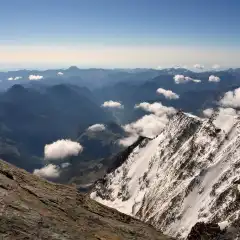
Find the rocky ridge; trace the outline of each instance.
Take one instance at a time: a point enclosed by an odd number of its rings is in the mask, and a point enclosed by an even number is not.
[[[45,240],[119,240],[133,240],[140,239],[166,240],[170,239],[152,227],[124,214],[104,206],[79,193],[74,186],[69,186],[51,183],[26,172],[26,171],[17,168],[12,165],[0,160],[0,239],[7,240]]]
[[[231,130],[227,133],[215,127],[211,120],[204,120],[179,111],[170,121],[161,134],[154,139],[146,139],[132,149],[121,165],[114,169],[101,180],[97,182],[91,194],[92,198],[106,205],[117,209],[122,212],[136,217],[151,224],[165,233],[176,238],[186,239],[193,226],[199,222],[218,224],[224,222],[227,228],[234,232],[233,240],[240,239],[240,154],[240,122],[237,118]]]

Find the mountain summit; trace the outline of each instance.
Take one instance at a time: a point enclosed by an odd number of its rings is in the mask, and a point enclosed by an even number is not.
[[[231,130],[227,133],[215,127],[211,120],[204,120],[178,111],[160,135],[153,139],[145,139],[134,146],[128,154],[123,156],[120,164],[102,179],[97,182],[93,191],[90,196],[101,203],[125,213],[136,217],[151,224],[165,233],[178,239],[186,239],[193,226],[199,222],[212,223],[220,226],[235,234],[232,239],[239,239],[240,233],[240,157],[240,121],[238,120]],[[195,235],[194,230],[202,228],[202,225],[196,225],[191,234]]]

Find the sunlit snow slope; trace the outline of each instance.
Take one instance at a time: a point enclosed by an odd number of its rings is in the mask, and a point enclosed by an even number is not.
[[[91,195],[92,198],[110,207],[115,208],[120,211],[137,217],[150,223],[161,230],[165,233],[175,237],[186,238],[192,227],[195,223],[201,221],[218,223],[226,221],[233,225],[239,223],[240,215],[240,120],[237,119],[231,130],[227,134],[214,126],[210,120],[203,120],[178,112],[159,136],[152,140],[146,139],[134,148],[123,164],[97,183]]]

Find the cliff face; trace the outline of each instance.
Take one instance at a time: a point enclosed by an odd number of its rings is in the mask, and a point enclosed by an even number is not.
[[[171,119],[169,123],[159,136],[151,140],[145,139],[131,150],[128,154],[126,158],[121,161],[122,164],[105,176],[102,180],[97,182],[90,196],[99,202],[117,209],[122,212],[136,217],[151,224],[162,231],[166,234],[174,237],[186,239],[193,226],[198,222],[221,224],[224,222],[230,227],[238,229],[233,239],[240,239],[240,184],[240,121],[236,119],[236,122],[228,134],[216,128],[210,120],[205,120],[179,112]]]
[[[39,178],[0,160],[0,239],[8,240],[29,239],[40,240],[44,239],[51,240],[74,240],[78,239],[83,240],[119,240],[138,239],[165,240],[170,239],[148,225],[100,204],[77,192],[73,186],[66,186],[58,184],[54,184]]]

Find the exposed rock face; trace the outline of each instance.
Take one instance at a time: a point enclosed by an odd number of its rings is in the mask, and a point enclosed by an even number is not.
[[[219,225],[217,224],[210,224],[212,223],[206,224],[202,222],[199,222],[193,227],[187,239],[188,240],[212,240],[221,239],[223,240],[223,233],[220,229]]]
[[[119,240],[138,239],[165,240],[169,239],[159,232],[155,230],[150,226],[143,223],[128,216],[106,207],[77,192],[73,186],[66,186],[58,184],[54,184],[39,178],[0,160],[0,239],[13,240],[23,239],[40,240],[44,239],[49,240],[74,240],[78,239],[83,240]]]
[[[97,183],[91,194],[92,198],[106,205],[117,209],[122,212],[136,217],[151,224],[162,231],[166,234],[174,237],[186,239],[192,228],[197,222],[209,222],[213,223],[228,222],[230,226],[235,226],[236,228],[240,221],[240,121],[237,120],[228,134],[215,127],[211,120],[204,120],[178,112],[172,119],[159,136],[152,140],[146,139],[132,149],[121,165],[105,176],[102,180]]]

